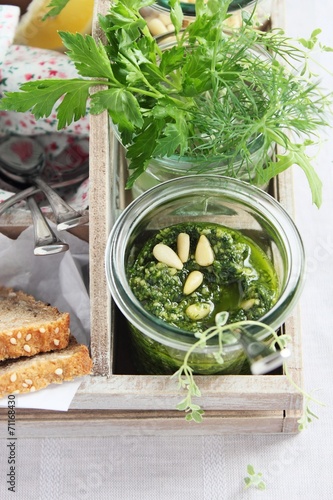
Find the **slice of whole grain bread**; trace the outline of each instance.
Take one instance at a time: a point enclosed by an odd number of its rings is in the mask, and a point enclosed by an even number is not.
[[[38,353],[62,349],[68,345],[70,334],[70,318],[69,313],[62,313],[56,308],[37,300],[33,297],[21,291],[14,291],[12,288],[0,287],[0,361],[10,358],[17,358],[23,356],[32,356]]]
[[[42,389],[53,383],[59,384],[65,381],[68,381],[78,377],[90,374],[92,367],[92,361],[89,355],[88,348],[84,345],[78,343],[72,335],[68,346],[64,349],[46,353],[41,353],[31,357],[24,357],[14,360],[8,360],[0,362],[0,399],[8,394],[28,393]]]

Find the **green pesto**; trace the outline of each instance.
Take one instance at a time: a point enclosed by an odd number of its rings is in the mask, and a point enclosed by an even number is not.
[[[130,287],[145,309],[162,320],[178,328],[191,332],[201,332],[215,324],[215,315],[221,311],[229,311],[229,323],[247,319],[256,320],[262,317],[274,304],[278,298],[279,286],[278,278],[271,262],[263,250],[251,239],[240,232],[218,224],[202,222],[188,222],[167,227],[159,231],[146,241],[135,260],[127,270]],[[190,235],[190,257],[181,270],[177,270],[157,261],[153,255],[153,248],[158,243],[164,243],[177,252],[177,235],[182,232]],[[205,234],[209,241],[214,252],[215,259],[212,265],[205,267],[197,265],[194,256],[200,234]],[[182,291],[189,272],[198,270],[204,274],[203,283],[187,297]],[[201,320],[192,320],[185,314],[189,304],[210,303],[210,314]],[[250,299],[253,304],[250,308],[243,307]]]
[[[156,341],[145,335],[132,325],[130,325],[131,335],[133,346],[133,362],[139,374],[173,374],[182,366],[184,359],[185,352],[181,350],[173,348]],[[213,353],[193,353],[190,357],[189,362],[194,374],[209,375],[225,374],[242,375],[251,373],[249,364],[244,353],[241,349],[237,349],[224,356],[222,364],[217,361]]]

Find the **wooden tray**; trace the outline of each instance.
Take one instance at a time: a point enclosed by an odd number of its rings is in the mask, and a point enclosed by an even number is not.
[[[108,116],[104,114],[91,117],[90,156],[90,214],[89,233],[90,255],[91,335],[91,352],[93,360],[93,375],[85,378],[72,403],[69,412],[55,412],[38,410],[19,410],[17,417],[21,437],[110,435],[117,434],[171,434],[194,435],[237,433],[297,433],[297,421],[302,414],[303,398],[282,373],[274,375],[256,376],[249,375],[233,376],[199,376],[198,382],[203,395],[200,399],[200,404],[205,410],[204,422],[200,424],[186,422],[183,413],[174,409],[182,397],[177,388],[177,382],[168,376],[136,375],[127,359],[126,342],[124,349],[122,343],[127,330],[111,299],[107,286],[104,267],[104,255],[106,243],[112,224],[119,210],[126,205],[126,197],[123,184],[125,164],[122,154],[110,128]],[[302,385],[301,340],[299,314],[297,310],[283,325],[283,330],[292,337],[291,347],[293,355],[288,364],[290,374],[296,384]],[[293,213],[291,172],[287,171],[272,183],[271,188],[274,195],[283,205],[289,213]],[[283,1],[276,1],[272,20],[274,25],[282,26]],[[110,0],[96,0],[95,12],[107,13]],[[0,410],[0,419],[7,420],[7,410]],[[6,437],[6,429],[3,425],[0,430],[0,437]],[[93,30],[96,36],[101,35],[95,21]],[[4,224],[2,229],[8,230],[8,224]],[[20,232],[20,225],[15,232]]]

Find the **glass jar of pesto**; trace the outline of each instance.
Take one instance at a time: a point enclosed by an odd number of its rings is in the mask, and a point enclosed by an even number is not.
[[[267,193],[243,181],[217,175],[195,175],[169,180],[147,191],[132,202],[120,215],[110,234],[106,250],[106,271],[109,287],[116,304],[128,322],[139,373],[158,374],[174,373],[181,365],[186,352],[197,340],[196,333],[213,321],[216,312],[229,308],[232,318],[254,317],[275,329],[282,325],[299,298],[304,276],[304,251],[300,236],[292,220],[279,203]],[[232,374],[247,373],[249,369],[243,350],[236,338],[229,335],[225,338],[223,364],[216,359],[217,339],[191,353],[190,364],[196,374]],[[175,240],[178,233],[187,234],[192,241],[188,261],[178,268],[172,263],[160,260],[156,252],[156,243],[161,242],[175,249]],[[178,282],[185,281],[193,270],[202,275],[201,283],[188,293],[177,290]],[[210,241],[214,261],[202,262],[196,253],[202,236]],[[268,340],[269,334],[258,326],[251,326],[250,332],[262,341]],[[205,319],[188,313],[193,304],[209,310]],[[155,287],[156,295],[144,295],[150,287]],[[223,275],[230,276],[229,281],[216,283]],[[269,299],[264,309],[262,299],[265,294]],[[215,295],[215,286],[219,286],[219,293]],[[259,283],[258,276],[265,278]]]

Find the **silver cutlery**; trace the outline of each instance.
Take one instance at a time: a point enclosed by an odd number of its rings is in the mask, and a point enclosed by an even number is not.
[[[36,201],[33,196],[28,196],[27,201],[31,214],[33,222],[35,242],[34,247],[34,254],[38,256],[56,254],[69,250],[69,245],[58,238],[56,234],[52,230],[41,211]]]
[[[89,218],[87,213],[79,213],[71,207],[40,177],[45,165],[45,157],[44,150],[37,142],[30,138],[21,138],[13,137],[0,144],[0,171],[4,177],[25,187],[29,184],[33,184],[43,191],[49,202],[54,213],[58,230],[65,230],[88,222]],[[24,151],[28,152],[24,158]]]

